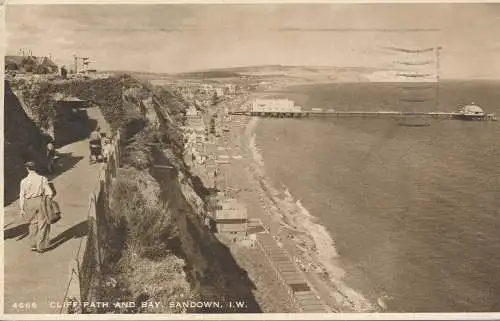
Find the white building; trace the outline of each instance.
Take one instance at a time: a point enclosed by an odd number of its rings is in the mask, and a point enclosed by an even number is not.
[[[277,113],[282,112],[286,113],[287,112],[299,112],[301,107],[295,106],[294,101],[287,99],[255,99],[252,104],[252,112],[273,112]]]
[[[224,89],[222,88],[216,88],[215,91],[217,97],[221,97],[224,96]]]
[[[236,86],[233,84],[227,84],[224,89],[227,94],[231,95],[235,94],[236,90]]]
[[[191,106],[187,109],[186,114],[186,127],[190,128],[192,130],[198,135],[204,134],[205,128],[205,127],[202,116],[199,113],[195,108],[194,106]]]
[[[189,117],[197,117],[199,116],[198,112],[195,107],[191,105],[187,110],[186,112],[186,116]]]

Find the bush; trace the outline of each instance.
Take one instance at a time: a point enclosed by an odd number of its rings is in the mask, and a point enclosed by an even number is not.
[[[173,251],[177,251],[178,243],[176,239],[178,235],[178,231],[175,222],[175,218],[167,204],[160,202],[154,206],[149,206],[146,200],[139,189],[137,176],[132,169],[123,173],[113,184],[111,208],[113,225],[115,229],[121,224],[125,224],[126,228],[125,244],[122,244],[119,248],[127,247],[142,256],[149,259],[154,260],[161,259]]]
[[[129,122],[125,130],[125,134],[126,146],[123,155],[123,163],[136,169],[143,170],[150,168],[153,164],[154,161],[153,156],[153,148],[157,147],[161,148],[162,143],[161,132],[150,127],[144,128],[138,132],[136,132],[138,128],[145,124],[145,120],[141,119],[134,119]]]
[[[123,314],[124,313],[171,313],[192,312],[174,307],[170,307],[170,302],[178,302],[195,298],[191,291],[191,287],[184,272],[185,262],[173,255],[169,255],[159,261],[153,261],[149,259],[141,257],[132,251],[127,250],[124,256],[120,262],[121,271],[120,275],[110,274],[103,276],[98,289],[98,301],[113,302],[118,299],[123,302],[128,301],[132,301],[136,303],[136,308],[116,308],[111,305],[107,308],[92,312],[101,313],[105,313],[110,312]],[[146,301],[153,302],[160,302],[160,306],[156,308],[149,307],[145,308],[141,307],[141,303]]]
[[[96,105],[100,107],[105,119],[111,126],[115,130],[119,128],[125,112],[122,100],[122,89],[125,89],[133,85],[133,79],[125,76],[112,76],[112,77],[101,79],[75,79],[56,83],[51,81],[31,79],[27,81],[21,81],[13,82],[13,86],[21,90],[28,105],[32,108],[36,118],[45,126],[47,121],[55,118],[55,110],[53,103],[52,95],[56,93],[64,94],[62,96],[73,96],[86,101],[91,105]]]
[[[181,309],[169,307],[170,302],[189,300],[191,295],[191,287],[184,272],[185,262],[173,255],[169,255],[160,261],[155,261],[135,255],[129,255],[127,258],[127,265],[134,267],[128,270],[128,278],[130,281],[129,288],[135,298],[142,298],[142,300],[147,300],[161,302],[160,309],[144,309],[139,312],[148,313],[175,313],[186,312]]]
[[[117,301],[135,301],[137,308],[130,309],[117,309],[112,306],[97,312],[129,313],[172,313],[187,312],[175,307],[169,307],[170,302],[186,300],[192,297],[191,286],[184,271],[186,264],[184,260],[176,256],[180,243],[178,236],[179,232],[175,223],[176,217],[167,204],[161,201],[158,183],[146,173],[130,168],[120,170],[116,180],[112,182],[111,195],[111,213],[108,219],[109,232],[108,237],[108,255],[106,261],[106,265],[109,269],[105,271],[97,291],[98,300],[112,302]],[[141,301],[161,302],[159,309],[153,308],[141,308]]]

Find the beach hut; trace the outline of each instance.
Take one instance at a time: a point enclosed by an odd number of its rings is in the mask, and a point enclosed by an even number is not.
[[[225,199],[223,196],[218,199],[216,203],[216,207],[214,213],[214,219],[216,226],[217,231],[220,233],[227,233],[232,234],[236,237],[246,235],[248,220],[247,210],[246,207],[235,199]]]

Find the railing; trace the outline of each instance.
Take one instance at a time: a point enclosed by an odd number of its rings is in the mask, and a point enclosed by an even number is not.
[[[90,195],[87,220],[88,228],[88,235],[81,239],[75,258],[70,262],[69,269],[69,278],[63,302],[65,302],[59,313],[82,313],[83,302],[88,302],[93,296],[92,290],[101,267],[102,259],[103,242],[106,238],[107,231],[106,216],[109,211],[110,189],[112,180],[116,177],[117,170],[120,166],[120,137],[119,133],[113,137],[112,143],[113,149],[108,157],[107,162],[101,165],[97,184]]]

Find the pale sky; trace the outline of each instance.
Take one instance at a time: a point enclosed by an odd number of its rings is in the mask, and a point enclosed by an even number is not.
[[[178,72],[239,66],[278,64],[289,65],[385,67],[393,60],[405,60],[406,56],[393,56],[381,47],[394,46],[410,49],[418,49],[442,45],[441,74],[443,78],[500,78],[500,4],[422,4],[223,4],[96,5],[9,5],[6,10],[7,54],[14,54],[21,48],[30,48],[36,56],[52,54],[56,62],[70,64],[74,53],[80,56],[89,56],[96,61],[95,68],[109,70],[131,70],[155,72]],[[415,60],[425,60],[429,57],[419,57]]]

